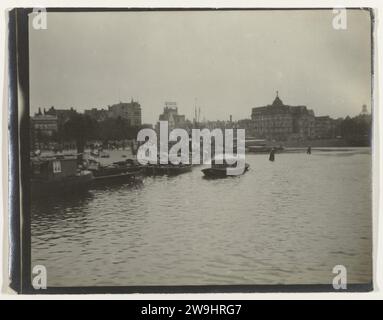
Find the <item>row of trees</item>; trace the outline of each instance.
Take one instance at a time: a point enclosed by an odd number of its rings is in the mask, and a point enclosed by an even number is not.
[[[340,123],[340,132],[343,137],[367,136],[371,136],[371,118],[366,116],[358,116],[353,118],[347,117]]]
[[[371,116],[367,115],[361,115],[351,118],[352,117],[347,117],[339,122],[337,130],[340,136],[346,140],[350,145],[359,145],[361,146],[366,145],[370,145],[372,130],[372,121]]]
[[[75,142],[79,153],[83,152],[87,143],[93,140],[97,140],[106,144],[109,141],[131,139],[135,139],[139,130],[142,128],[138,127],[134,127],[130,126],[129,121],[120,117],[118,118],[109,118],[99,122],[87,115],[78,113],[74,113],[68,120],[59,126],[58,131],[49,139],[53,142],[60,144],[67,142]]]
[[[58,131],[52,137],[43,137],[40,132],[35,133],[36,137],[39,142],[55,142],[61,144],[68,142],[75,142],[79,153],[83,152],[87,142],[94,140],[100,141],[106,144],[110,141],[115,141],[136,139],[137,134],[141,127],[132,127],[127,119],[120,118],[108,118],[99,122],[87,115],[77,113],[73,113],[68,120],[59,126]],[[335,130],[335,135],[340,136],[344,139],[351,145],[369,145],[371,137],[371,116],[360,115],[352,118],[347,117],[338,121]]]

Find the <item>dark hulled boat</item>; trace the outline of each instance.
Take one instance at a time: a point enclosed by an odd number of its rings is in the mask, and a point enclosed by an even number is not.
[[[235,165],[230,165],[226,163],[222,163],[224,164],[213,164],[211,168],[206,168],[201,170],[207,178],[223,178],[228,177],[234,175],[228,175],[227,170],[227,169],[231,167],[235,167]],[[243,172],[241,173],[243,174],[249,170],[249,164],[245,163],[245,167]]]
[[[37,157],[31,158],[31,169],[30,190],[32,198],[51,195],[61,195],[71,193],[76,193],[80,191],[87,190],[94,178],[92,173],[90,171],[77,169],[77,155],[57,155],[59,156],[41,157]]]
[[[109,165],[103,165],[95,160],[91,159],[88,160],[87,169],[93,173],[94,177],[94,182],[103,182],[116,181],[127,182],[134,181],[142,172],[141,166],[130,159],[122,161],[115,162]]]

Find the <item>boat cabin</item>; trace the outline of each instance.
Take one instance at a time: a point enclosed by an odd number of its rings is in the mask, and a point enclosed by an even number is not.
[[[77,158],[74,156],[57,156],[55,157],[42,157],[31,159],[31,168],[32,178],[44,179],[51,180],[60,180],[66,177],[73,176],[77,175],[78,168],[77,163]]]

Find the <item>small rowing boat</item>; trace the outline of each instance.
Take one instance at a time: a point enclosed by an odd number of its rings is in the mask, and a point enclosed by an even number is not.
[[[236,164],[232,165],[226,164],[228,163],[225,163],[221,164],[213,164],[211,168],[206,168],[201,170],[205,176],[205,177],[212,178],[224,178],[230,176],[236,176],[228,174],[228,170],[227,169],[231,167],[235,169]],[[249,170],[249,164],[245,163],[245,167],[242,173],[240,174],[243,174]]]

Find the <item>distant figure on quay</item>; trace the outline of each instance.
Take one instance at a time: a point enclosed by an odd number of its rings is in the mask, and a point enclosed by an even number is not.
[[[274,146],[271,150],[269,157],[269,161],[274,161],[275,159],[275,149]]]
[[[307,150],[307,154],[311,154],[311,146],[308,146]]]

